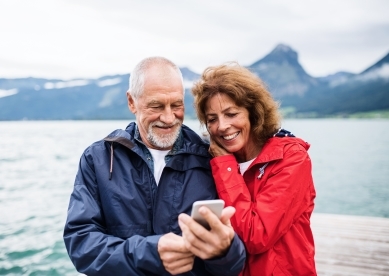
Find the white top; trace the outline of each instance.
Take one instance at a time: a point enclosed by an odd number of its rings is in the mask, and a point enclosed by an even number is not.
[[[149,148],[148,149],[153,157],[154,169],[154,175],[157,185],[158,185],[162,172],[166,164],[164,159],[167,154],[170,150],[157,150]]]
[[[241,175],[245,174],[244,173],[255,159],[254,157],[254,159],[241,163],[239,163],[240,171]]]

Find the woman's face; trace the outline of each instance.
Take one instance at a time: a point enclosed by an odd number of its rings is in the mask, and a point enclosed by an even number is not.
[[[237,106],[231,98],[225,94],[219,93],[212,97],[207,101],[205,110],[206,120],[206,125],[212,139],[229,152],[234,154],[238,161],[239,162],[244,162],[255,158],[259,152],[258,146],[254,142],[251,136],[251,127],[248,110],[246,108]]]

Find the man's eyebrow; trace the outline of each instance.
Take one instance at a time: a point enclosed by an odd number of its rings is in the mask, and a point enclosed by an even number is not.
[[[151,100],[151,101],[146,104],[150,105],[157,104],[163,104],[159,101],[155,100]]]
[[[174,102],[173,103],[173,104],[178,103],[184,103],[184,101],[182,100],[178,100]]]
[[[147,105],[151,105],[156,104],[165,105],[165,103],[157,100],[151,100],[151,101],[147,103]],[[178,100],[173,102],[170,104],[175,104],[179,103],[180,104],[184,104],[184,101],[182,100]]]

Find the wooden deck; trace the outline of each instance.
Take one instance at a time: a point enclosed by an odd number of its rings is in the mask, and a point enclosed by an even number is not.
[[[317,272],[319,276],[336,275],[347,275],[351,276],[368,275],[389,275],[389,218],[367,217],[314,213],[311,220],[312,229],[314,234],[316,251],[315,257]]]

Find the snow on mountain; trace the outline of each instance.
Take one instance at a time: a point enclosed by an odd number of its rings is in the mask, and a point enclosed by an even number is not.
[[[62,81],[58,82],[48,82],[44,84],[44,88],[47,89],[60,89],[64,88],[80,86],[84,86],[90,84],[90,82],[89,80],[85,80],[81,79],[79,80]]]
[[[1,98],[14,95],[18,93],[18,89],[14,89],[4,90],[0,89],[0,98]]]

